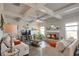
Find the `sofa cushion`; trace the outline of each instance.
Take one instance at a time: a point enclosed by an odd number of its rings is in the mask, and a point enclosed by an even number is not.
[[[58,42],[57,43],[57,47],[58,51],[63,51],[71,44],[73,44],[71,43],[75,40],[73,39],[69,39],[65,40],[62,40]]]
[[[9,47],[11,47],[10,41],[10,37],[8,35],[6,38],[5,36],[5,40],[4,43]]]
[[[65,47],[65,46],[64,42],[60,41],[61,42],[57,42],[57,47],[58,51],[62,51]]]
[[[21,42],[21,44],[13,46],[15,47],[15,48],[20,50],[19,55],[19,56],[23,56],[24,55],[29,54],[29,45],[25,44],[26,43]]]
[[[6,35],[4,38],[4,42],[7,47],[11,47],[11,42],[10,44],[11,39],[10,36]],[[17,38],[12,38],[12,43],[13,41],[12,45],[14,46],[14,42],[16,39]]]
[[[73,42],[75,39],[72,37],[71,37],[66,40],[69,42]]]

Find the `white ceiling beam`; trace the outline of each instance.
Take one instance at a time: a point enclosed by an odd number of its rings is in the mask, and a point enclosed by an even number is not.
[[[75,4],[70,6],[69,6],[63,9],[56,12],[58,14],[63,15],[61,16],[65,15],[77,12],[79,11],[79,4]]]
[[[25,4],[28,5],[35,9],[45,13],[48,14],[53,17],[60,19],[62,18],[59,14],[55,14],[55,12],[54,11],[50,9],[45,7],[44,5],[40,4]]]
[[[4,18],[6,18],[5,15],[7,15],[13,17],[18,17],[22,18],[22,15],[16,14],[9,11],[5,11],[3,3],[0,3],[0,14],[2,14]]]
[[[3,14],[8,15],[12,17],[18,17],[22,18],[22,15],[14,13],[8,11],[4,11],[6,12]]]
[[[28,18],[32,16],[33,13],[34,15],[35,11],[32,7],[31,9],[30,9],[24,13],[23,17],[20,19],[24,20],[28,20]]]

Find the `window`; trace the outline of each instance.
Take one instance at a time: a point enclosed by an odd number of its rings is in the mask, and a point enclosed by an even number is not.
[[[71,37],[75,38],[76,39],[77,39],[77,35],[78,27],[78,23],[76,22],[72,23],[69,23],[65,24],[66,36],[67,39]]]
[[[40,27],[40,30],[41,34],[45,35],[45,27]]]

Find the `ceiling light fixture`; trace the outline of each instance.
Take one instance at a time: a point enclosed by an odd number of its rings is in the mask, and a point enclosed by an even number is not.
[[[43,21],[37,20],[36,21],[36,22],[40,22],[41,23]]]

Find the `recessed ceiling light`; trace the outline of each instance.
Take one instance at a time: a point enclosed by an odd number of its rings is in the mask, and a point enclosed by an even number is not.
[[[52,25],[50,26],[53,28],[56,26]]]
[[[36,22],[43,22],[40,20],[36,20]]]
[[[43,9],[42,9],[39,11],[45,12],[47,12]]]

